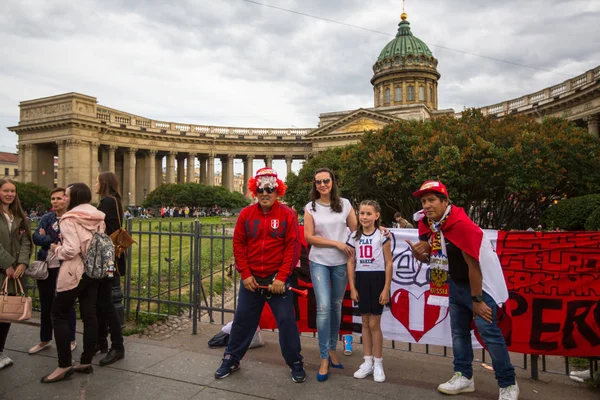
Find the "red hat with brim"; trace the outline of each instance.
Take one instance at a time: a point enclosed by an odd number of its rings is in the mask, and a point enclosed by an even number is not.
[[[431,181],[431,180],[423,183],[419,189],[412,194],[416,197],[419,198],[425,194],[430,193],[438,193],[443,195],[449,198],[449,195],[446,186],[442,182],[436,181]]]

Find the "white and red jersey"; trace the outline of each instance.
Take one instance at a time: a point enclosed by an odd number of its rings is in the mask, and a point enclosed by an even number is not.
[[[383,249],[383,244],[390,240],[382,234],[380,229],[376,229],[370,234],[363,233],[361,237],[357,239],[355,239],[356,232],[354,232],[348,237],[347,244],[355,249],[355,272],[374,271],[385,271],[385,259]]]

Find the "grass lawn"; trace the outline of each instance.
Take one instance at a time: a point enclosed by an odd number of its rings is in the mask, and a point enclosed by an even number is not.
[[[156,218],[152,219],[133,219],[130,232],[137,243],[130,248],[132,262],[129,268],[129,296],[142,299],[151,297],[152,301],[131,300],[131,312],[140,311],[148,313],[169,314],[178,313],[190,307],[193,284],[194,260],[194,239],[195,221],[190,218]],[[202,230],[198,251],[199,269],[207,296],[218,296],[225,289],[232,285],[224,270],[233,262],[232,234],[235,219],[223,219],[219,217],[200,218]],[[161,304],[161,301],[183,303],[188,305]]]

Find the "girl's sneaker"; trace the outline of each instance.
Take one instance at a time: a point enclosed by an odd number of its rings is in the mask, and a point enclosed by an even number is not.
[[[382,363],[375,362],[373,370],[373,377],[375,382],[384,382],[386,378],[385,375]]]
[[[360,366],[358,370],[354,373],[354,377],[358,379],[363,379],[370,375],[374,374],[374,368],[372,360],[370,362],[366,360],[360,365]]]

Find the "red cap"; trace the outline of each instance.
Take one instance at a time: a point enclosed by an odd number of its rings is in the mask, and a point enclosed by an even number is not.
[[[423,195],[427,193],[439,193],[445,195],[447,198],[449,195],[446,186],[442,182],[429,180],[423,183],[419,189],[412,194],[419,199]]]
[[[256,172],[255,179],[258,179],[259,177],[268,176],[272,176],[276,178],[278,177],[277,172],[273,169],[269,167],[263,167]]]

